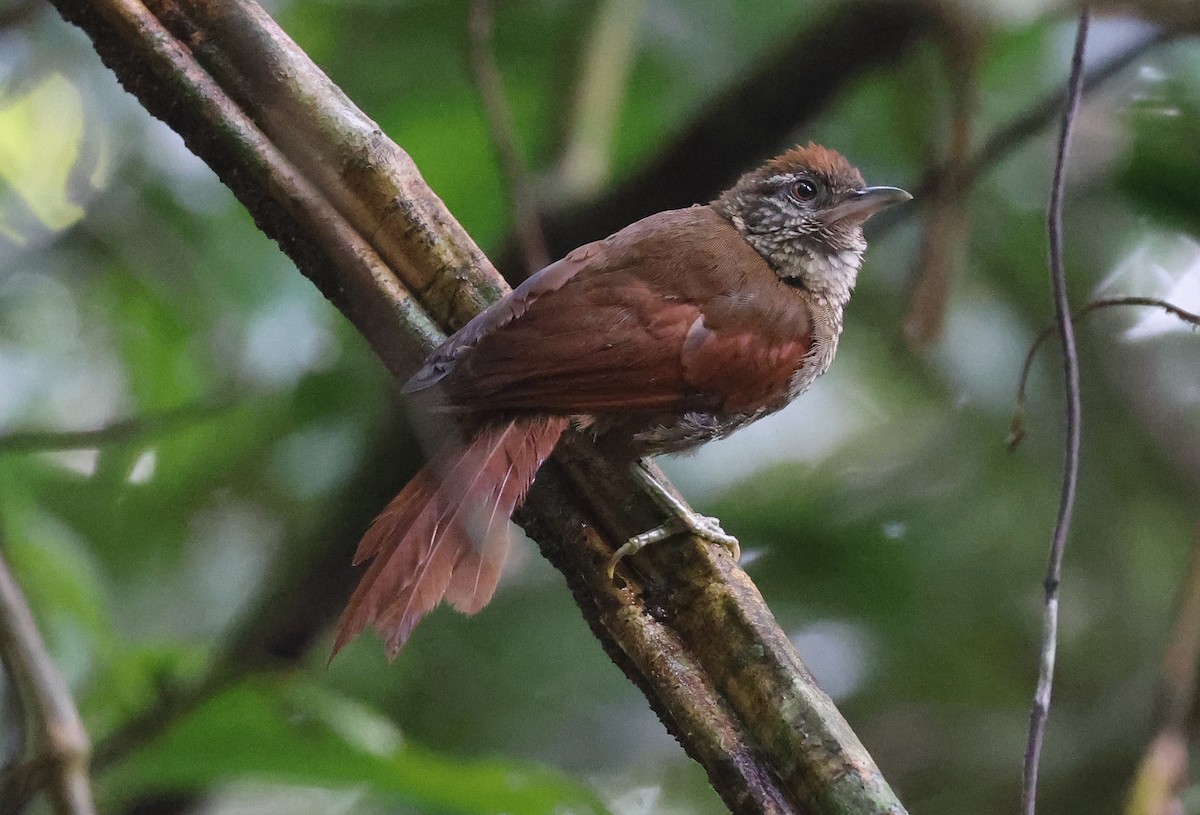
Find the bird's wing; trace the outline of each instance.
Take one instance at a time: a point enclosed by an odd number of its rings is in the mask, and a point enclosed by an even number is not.
[[[527,411],[558,413],[601,413],[620,410],[732,410],[763,405],[775,394],[785,393],[794,373],[811,347],[811,326],[807,308],[797,292],[785,286],[731,225],[706,206],[652,215],[607,239],[580,248],[538,273],[447,341],[408,384],[408,392],[434,391],[437,404],[448,410]]]

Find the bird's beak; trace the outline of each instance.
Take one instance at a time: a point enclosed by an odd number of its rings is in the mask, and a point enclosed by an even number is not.
[[[821,212],[820,216],[823,221],[830,223],[845,220],[855,220],[862,222],[878,212],[890,206],[911,200],[913,196],[903,189],[886,186],[873,186],[854,191],[843,201]]]

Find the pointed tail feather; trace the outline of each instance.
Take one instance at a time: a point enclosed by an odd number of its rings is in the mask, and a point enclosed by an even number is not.
[[[508,542],[508,522],[515,509],[520,505],[539,468],[553,450],[568,422],[564,419],[543,418],[525,423],[523,432],[510,432],[503,438],[500,461],[503,474],[480,506],[479,518],[486,518],[480,528],[479,535],[483,544],[480,550],[468,550],[461,555],[445,595],[449,603],[462,613],[474,614],[488,603],[495,591]]]
[[[374,557],[340,620],[334,647],[334,654],[370,624],[374,626],[393,658],[417,623],[445,597],[458,610],[470,614],[484,607],[494,593],[508,548],[507,522],[568,424],[567,419],[540,417],[483,426],[465,446],[443,451],[400,492],[373,523],[358,546],[355,564]]]

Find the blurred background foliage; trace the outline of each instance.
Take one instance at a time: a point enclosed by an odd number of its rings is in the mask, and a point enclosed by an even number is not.
[[[367,636],[327,666],[331,625],[354,580],[348,562],[357,534],[420,461],[389,380],[362,340],[256,228],[215,176],[117,86],[82,35],[42,4],[14,0],[0,13],[0,539],[96,742],[96,794],[105,813],[717,813],[721,801],[590,637],[557,574],[523,543],[493,604],[473,620],[439,610],[391,666]],[[1070,16],[1032,0],[984,4],[679,0],[531,0],[498,8],[497,59],[556,254],[666,205],[689,205],[794,141],[819,140],[848,154],[872,181],[924,191],[923,208],[879,220],[835,368],[796,406],[668,468],[687,495],[743,540],[746,569],[913,813],[1000,813],[1014,810],[1040,630],[1041,580],[1061,468],[1061,386],[1052,346],[1033,368],[1025,444],[1014,454],[1004,447],[1022,355],[1050,316],[1043,221],[1053,135],[1044,127],[1023,135],[958,198],[936,171],[1062,86],[1074,27]],[[1042,779],[1046,812],[1119,812],[1139,758],[1153,734],[1159,666],[1200,516],[1200,337],[1162,314],[1109,310],[1081,327],[1086,440],[1077,521],[1066,562],[1059,670]],[[1073,150],[1066,226],[1068,275],[1077,304],[1097,295],[1156,295],[1200,311],[1200,42],[1185,35],[1152,46],[1085,100]],[[268,9],[334,80],[405,149],[478,242],[516,279],[511,212],[468,65],[465,2],[277,0]],[[1137,45],[1155,32],[1145,20],[1106,17],[1094,26],[1089,66]],[[3,750],[19,745],[19,721],[8,693]],[[921,277],[945,307],[910,307]],[[590,81],[601,99],[599,117],[579,98]],[[930,324],[927,342],[901,327]]]

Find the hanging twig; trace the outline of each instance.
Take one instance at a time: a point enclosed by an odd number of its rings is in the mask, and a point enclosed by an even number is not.
[[[470,59],[473,75],[487,120],[489,132],[506,185],[514,216],[516,233],[522,253],[526,276],[548,265],[550,260],[541,223],[541,216],[536,196],[518,147],[515,123],[503,87],[502,77],[496,63],[494,43],[494,0],[472,0],[469,13]]]
[[[0,658],[16,691],[25,720],[25,757],[0,774],[0,812],[18,814],[40,790],[46,790],[56,815],[92,815],[96,811],[92,800],[88,770],[90,750],[88,738],[67,685],[48,652],[24,597],[1,555],[0,558]]]
[[[1042,643],[1038,677],[1024,761],[1022,808],[1025,815],[1035,815],[1039,762],[1050,707],[1057,639],[1059,594],[1063,557],[1073,512],[1079,463],[1081,410],[1080,406],[1078,360],[1064,268],[1062,240],[1062,216],[1067,156],[1074,121],[1082,92],[1083,62],[1091,11],[1085,6],[1080,13],[1059,140],[1047,218],[1051,278],[1057,325],[1062,344],[1066,401],[1066,437],[1061,497],[1044,584],[1045,594]]]
[[[1015,450],[1025,437],[1024,418],[1027,386],[1033,362],[1042,345],[1058,331],[1057,323],[1046,327],[1037,337],[1027,353],[1020,376],[1008,442],[1009,450]],[[1078,321],[1095,311],[1118,306],[1143,306],[1160,308],[1193,326],[1200,327],[1200,316],[1186,311],[1171,303],[1158,298],[1134,296],[1098,299],[1089,303],[1073,314],[1073,320]]]

